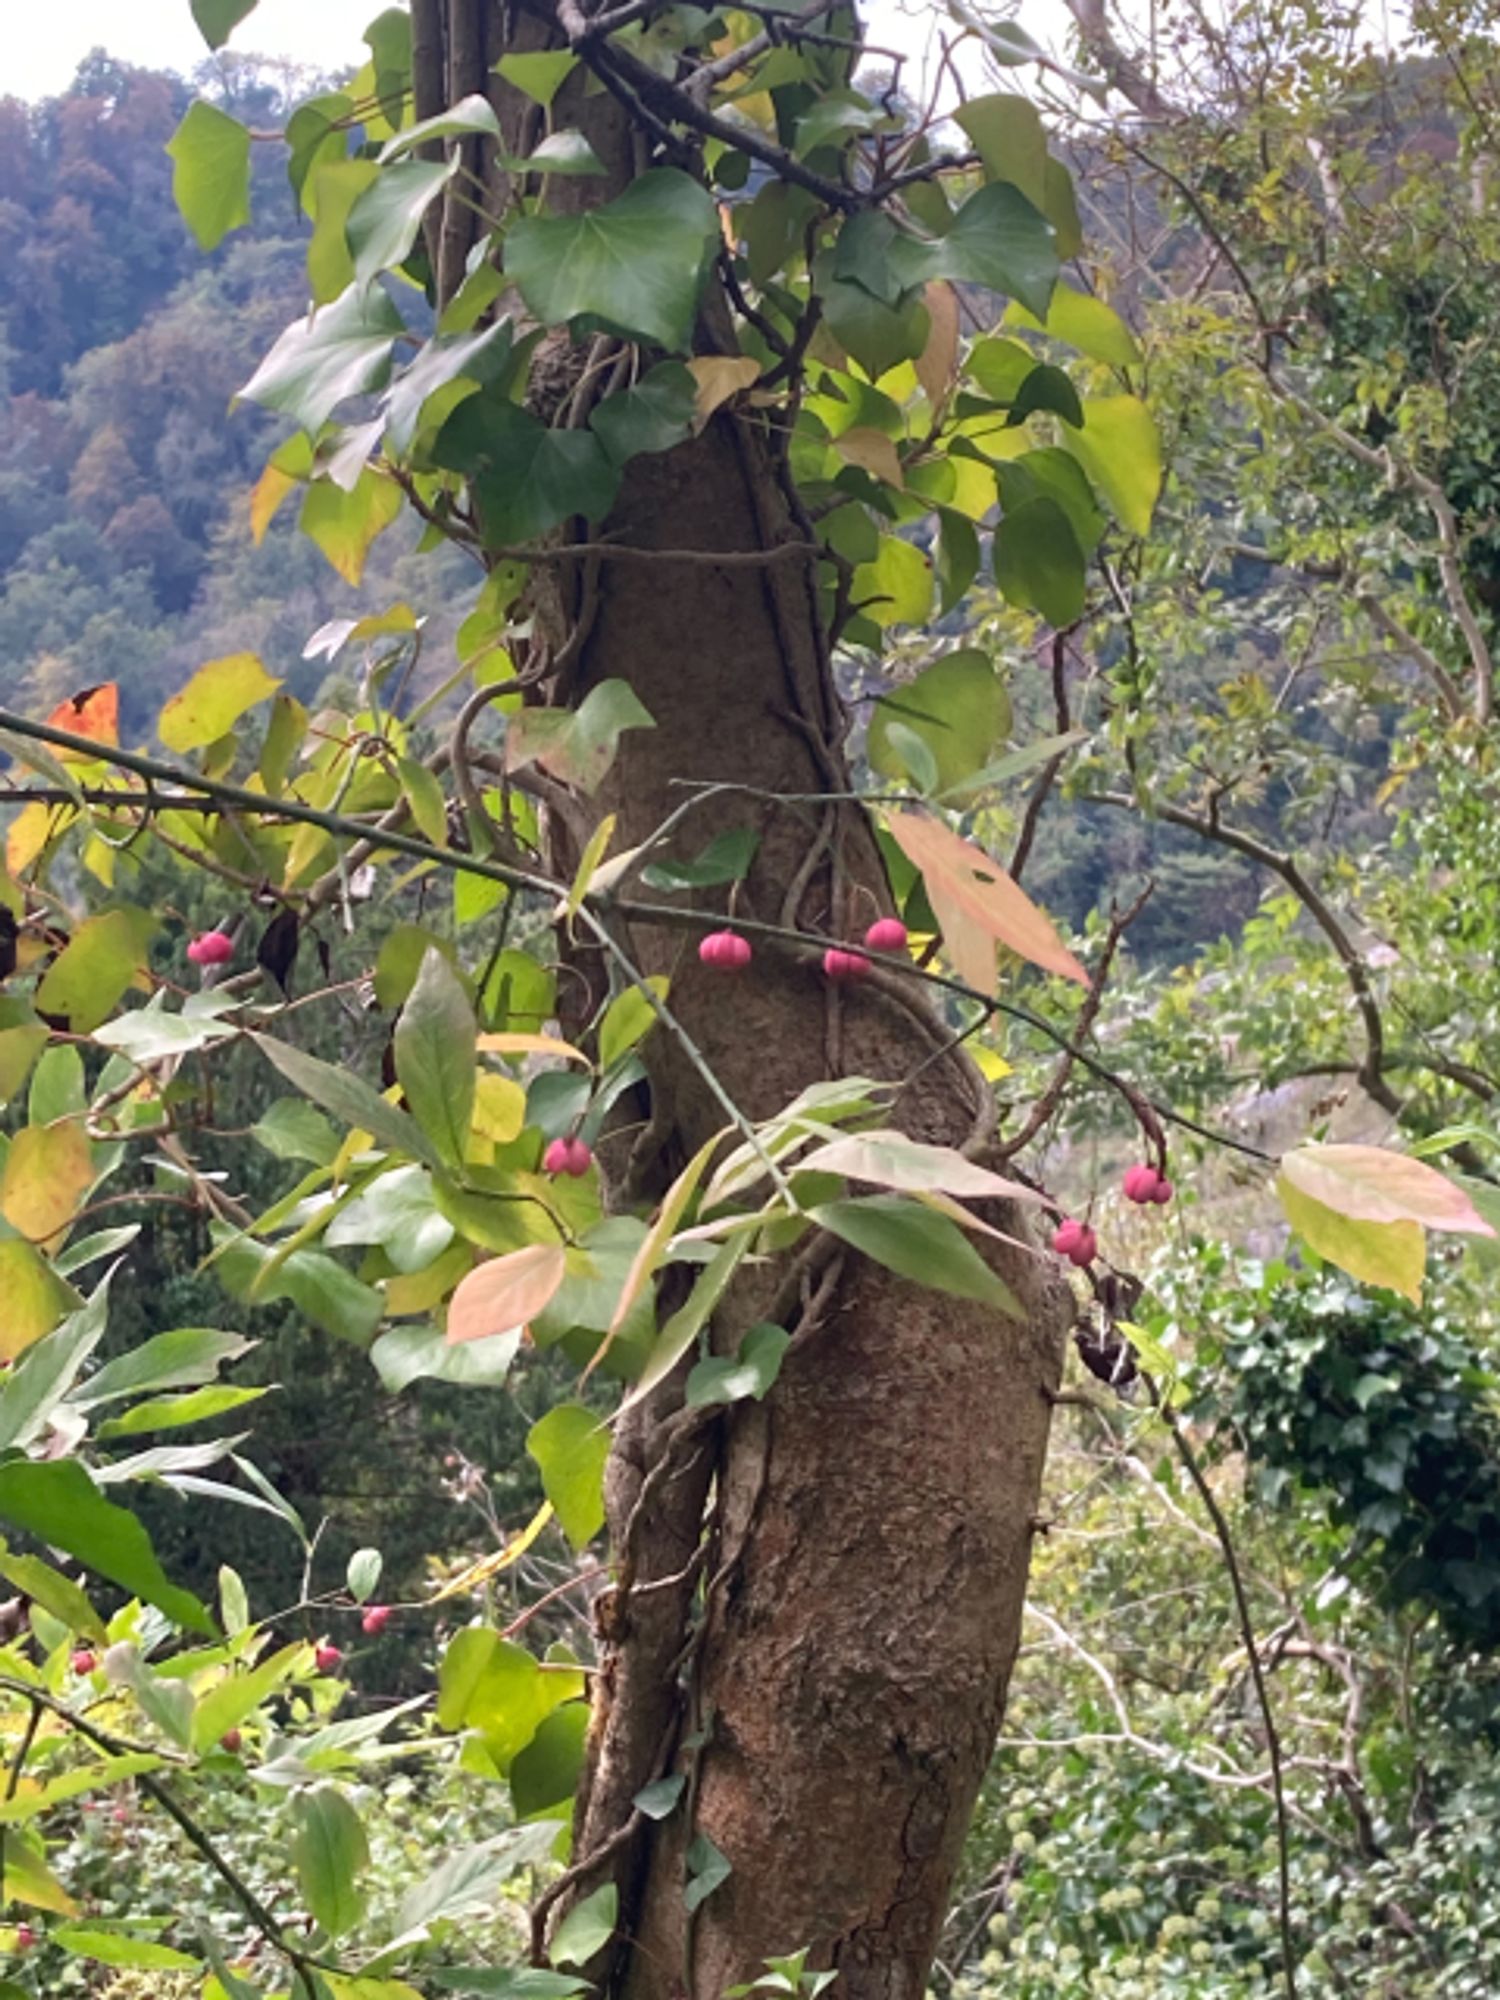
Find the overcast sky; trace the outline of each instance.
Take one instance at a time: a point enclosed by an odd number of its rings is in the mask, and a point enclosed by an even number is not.
[[[35,99],[65,90],[81,58],[98,45],[123,61],[188,73],[207,52],[192,19],[187,0],[0,0],[0,13],[6,17],[0,69],[0,93]],[[346,64],[359,49],[361,29],[380,11],[381,0],[260,0],[255,12],[236,31],[230,47],[331,68]],[[871,40],[899,47],[919,61],[941,9],[930,0],[868,0],[865,10]],[[1031,0],[1025,9],[1026,25],[1042,39],[1051,39],[1044,24],[1058,15],[1056,0]]]

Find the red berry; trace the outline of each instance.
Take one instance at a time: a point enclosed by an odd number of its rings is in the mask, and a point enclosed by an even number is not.
[[[238,1754],[242,1747],[243,1740],[241,1731],[237,1728],[233,1728],[223,1734],[220,1740],[220,1747],[230,1754]]]
[[[371,1605],[365,1610],[361,1622],[364,1633],[371,1636],[378,1635],[384,1628],[392,1616],[391,1607],[382,1605]]]
[[[734,973],[742,971],[751,961],[752,949],[748,940],[732,930],[723,930],[707,934],[699,944],[699,958],[703,964],[715,970]]]
[[[95,1671],[98,1663],[95,1653],[88,1649],[79,1649],[72,1654],[70,1663],[73,1673],[80,1677],[87,1677]]]
[[[314,1649],[315,1665],[319,1673],[330,1674],[337,1670],[343,1660],[343,1653],[339,1647],[327,1641],[322,1641]]]
[[[224,964],[233,958],[235,946],[232,939],[222,931],[211,930],[195,938],[188,946],[187,955],[192,963],[202,966],[216,966]]]
[[[906,949],[909,934],[904,923],[893,917],[883,917],[871,924],[864,935],[864,942],[870,949],[885,952],[900,952]]]
[[[568,1139],[560,1137],[552,1140],[547,1146],[542,1157],[542,1170],[550,1175],[571,1173],[571,1143]]]
[[[1173,1198],[1174,1190],[1173,1184],[1166,1177],[1158,1175],[1155,1186],[1149,1199],[1156,1205],[1168,1205]]]
[[[825,977],[837,983],[853,982],[868,977],[872,969],[868,960],[856,953],[834,946],[825,951],[822,962]]]
[[[589,1172],[593,1158],[590,1147],[580,1138],[576,1136],[565,1141],[567,1152],[567,1164],[564,1170],[573,1177],[582,1178]]]
[[[1155,1191],[1161,1177],[1155,1168],[1145,1163],[1139,1163],[1128,1169],[1123,1178],[1122,1187],[1126,1198],[1137,1204],[1151,1203],[1155,1198]]]
[[[19,1923],[15,1929],[15,1945],[18,1950],[25,1950],[31,1948],[37,1941],[37,1934],[31,1926],[25,1923]]]

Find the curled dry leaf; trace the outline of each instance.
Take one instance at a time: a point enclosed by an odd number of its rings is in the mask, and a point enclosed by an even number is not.
[[[566,1255],[559,1244],[534,1244],[482,1263],[461,1281],[450,1302],[446,1338],[450,1345],[503,1333],[526,1324],[546,1307],[562,1284],[566,1271]]]

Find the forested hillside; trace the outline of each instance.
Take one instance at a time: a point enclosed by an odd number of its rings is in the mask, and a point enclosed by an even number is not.
[[[1006,21],[956,0],[948,84],[987,50],[988,81],[945,119],[860,53],[851,9],[426,0],[381,11],[336,83],[230,53],[255,0],[192,0],[214,62],[186,81],[91,58],[64,98],[0,113],[0,1691],[0,2000],[1348,2000],[1491,2000],[1500,1987],[1500,762],[1496,715],[1500,14],[1441,0],[1372,48],[1361,19],[1319,6],[1153,20],[1079,0],[1069,70]]]

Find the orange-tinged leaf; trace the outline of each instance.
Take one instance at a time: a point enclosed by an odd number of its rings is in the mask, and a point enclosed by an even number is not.
[[[46,1245],[70,1225],[95,1174],[92,1145],[80,1124],[63,1122],[48,1126],[24,1126],[12,1139],[0,1179],[0,1213],[18,1234],[33,1244]]]
[[[560,1244],[533,1244],[481,1264],[460,1282],[449,1306],[446,1341],[455,1344],[512,1330],[525,1325],[549,1303],[566,1276],[566,1256]]]
[[[119,691],[117,682],[106,682],[85,689],[61,702],[47,718],[48,725],[89,739],[102,745],[115,746],[119,741]],[[54,753],[64,760],[85,761],[87,753],[57,748]]]
[[[939,821],[915,814],[892,812],[888,817],[889,829],[906,856],[920,872],[955,962],[959,963],[958,951],[973,955],[972,928],[1043,969],[1089,985],[1089,973],[1062,942],[1048,917],[983,849],[962,839]],[[963,945],[954,945],[943,911],[958,919]],[[992,990],[993,975],[982,982],[964,974],[967,980],[984,991]]]
[[[1439,1231],[1494,1236],[1496,1232],[1480,1214],[1462,1188],[1428,1164],[1388,1149],[1356,1144],[1307,1144],[1286,1154],[1281,1161],[1282,1177],[1302,1194],[1352,1220],[1384,1223],[1411,1221]]]
[[[840,1137],[804,1156],[798,1171],[830,1173],[903,1192],[940,1193],[974,1199],[1006,1199],[1036,1203],[1044,1198],[1034,1190],[982,1167],[954,1149],[917,1141],[895,1129],[875,1129]]]
[[[956,379],[960,325],[958,296],[953,286],[945,281],[934,281],[926,284],[924,297],[930,324],[928,339],[922,353],[915,362],[915,371],[922,390],[935,411],[944,403]]]
[[[1419,1306],[1425,1269],[1426,1239],[1422,1224],[1412,1220],[1381,1221],[1349,1216],[1313,1198],[1289,1180],[1283,1170],[1276,1183],[1278,1197],[1291,1226],[1313,1250],[1361,1282],[1388,1287]]]

